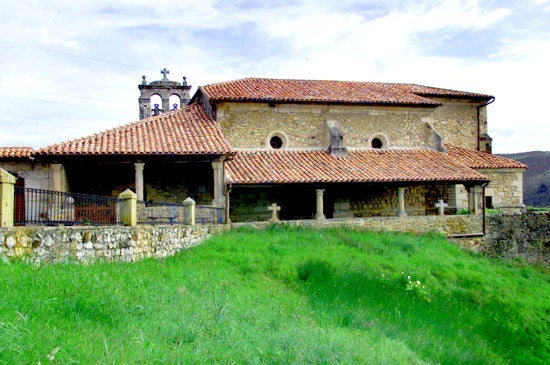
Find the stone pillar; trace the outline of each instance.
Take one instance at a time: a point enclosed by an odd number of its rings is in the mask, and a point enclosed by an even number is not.
[[[326,189],[316,189],[316,213],[315,218],[319,220],[323,219],[327,219],[326,218],[324,214],[324,202],[323,198],[324,190]]]
[[[188,197],[183,202],[185,214],[185,219],[186,223],[191,225],[194,226],[196,222],[196,203],[192,198]]]
[[[471,185],[473,186],[467,186],[466,189],[468,193],[468,209],[470,212],[470,214],[478,214],[479,212],[477,208],[478,203],[477,198],[477,190],[476,185]]]
[[[15,177],[3,169],[0,168],[0,227],[13,227],[14,221],[14,186],[16,181]]]
[[[138,162],[134,163],[135,169],[135,189],[138,201],[143,201],[144,199],[144,177],[143,172],[145,163]]]
[[[223,207],[225,202],[224,203],[223,188],[224,179],[223,172],[223,158],[219,160],[212,162],[213,173],[214,193],[214,198],[211,204],[217,207]]]
[[[400,217],[405,216],[407,216],[407,214],[405,210],[405,201],[404,197],[405,189],[404,187],[399,187],[397,188],[398,200],[398,211],[397,215]]]
[[[50,165],[51,176],[50,189],[54,191],[62,192],[64,191],[63,176],[63,165],[58,163],[54,163]]]
[[[137,195],[129,189],[127,189],[118,196],[119,199],[122,200],[121,205],[121,211],[122,221],[123,225],[128,226],[136,226],[137,222]]]

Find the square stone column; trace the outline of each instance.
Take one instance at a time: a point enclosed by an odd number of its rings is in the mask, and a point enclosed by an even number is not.
[[[16,181],[15,177],[3,169],[0,168],[0,227],[13,227],[14,221],[14,186]]]
[[[67,189],[66,177],[65,170],[63,165],[59,163],[52,163],[49,167],[50,182],[49,183],[49,189],[55,191],[61,192],[65,192]]]
[[[223,157],[218,160],[212,162],[213,175],[214,191],[214,198],[211,204],[217,207],[224,207],[225,203],[223,192],[224,174],[223,163]]]
[[[470,212],[470,214],[477,214],[481,213],[479,208],[478,210],[478,208],[479,200],[477,194],[478,190],[478,186],[476,185],[472,185],[470,186],[466,186],[466,189],[468,193],[468,209]]]
[[[134,163],[135,171],[135,189],[138,202],[139,201],[143,201],[144,199],[144,176],[143,172],[145,163],[140,162],[136,162],[138,163]]]

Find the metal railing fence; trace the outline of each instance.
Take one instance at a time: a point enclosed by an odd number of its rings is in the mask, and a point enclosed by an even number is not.
[[[119,199],[110,197],[75,193],[59,192],[39,189],[19,187],[15,187],[14,225],[115,225],[120,224]]]

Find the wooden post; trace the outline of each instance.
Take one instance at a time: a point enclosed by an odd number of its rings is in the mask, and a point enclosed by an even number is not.
[[[13,227],[14,221],[14,187],[16,180],[16,178],[5,170],[0,168],[0,227]]]
[[[127,226],[137,226],[137,196],[134,192],[128,189],[120,194],[118,198],[122,200],[122,223]]]

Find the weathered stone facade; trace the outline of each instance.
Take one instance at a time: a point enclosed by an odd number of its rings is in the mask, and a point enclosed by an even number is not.
[[[502,211],[504,213],[516,213],[524,210],[526,208],[523,204],[523,170],[515,169],[504,169],[494,170],[483,169],[485,170],[478,170],[490,179],[490,182],[486,188],[486,197],[489,197],[491,202],[492,208]]]
[[[18,178],[23,178],[25,182],[25,187],[37,189],[64,191],[68,191],[68,185],[67,178],[64,166],[61,164],[39,163],[18,162],[0,162],[0,167]]]
[[[110,227],[21,227],[0,229],[0,259],[27,259],[33,262],[90,262],[99,260],[110,261],[134,261],[149,257],[159,258],[172,255],[177,252],[201,243],[212,234],[213,230],[222,228],[207,226],[190,226],[170,225],[154,226],[143,225],[135,227],[114,226]]]
[[[475,149],[477,145],[478,104],[445,100],[440,100],[444,105],[437,108],[425,108],[369,106],[298,104],[276,104],[271,106],[267,103],[217,103],[216,117],[226,138],[234,148],[265,148],[271,133],[279,131],[288,136],[288,145],[284,148],[329,148],[329,138],[326,120],[336,120],[341,128],[344,135],[345,144],[351,148],[370,148],[373,137],[382,137],[388,148],[438,148],[432,137],[432,129],[426,124],[430,123],[443,138],[445,142],[466,148]],[[483,133],[487,132],[485,106],[480,111],[480,129]]]

